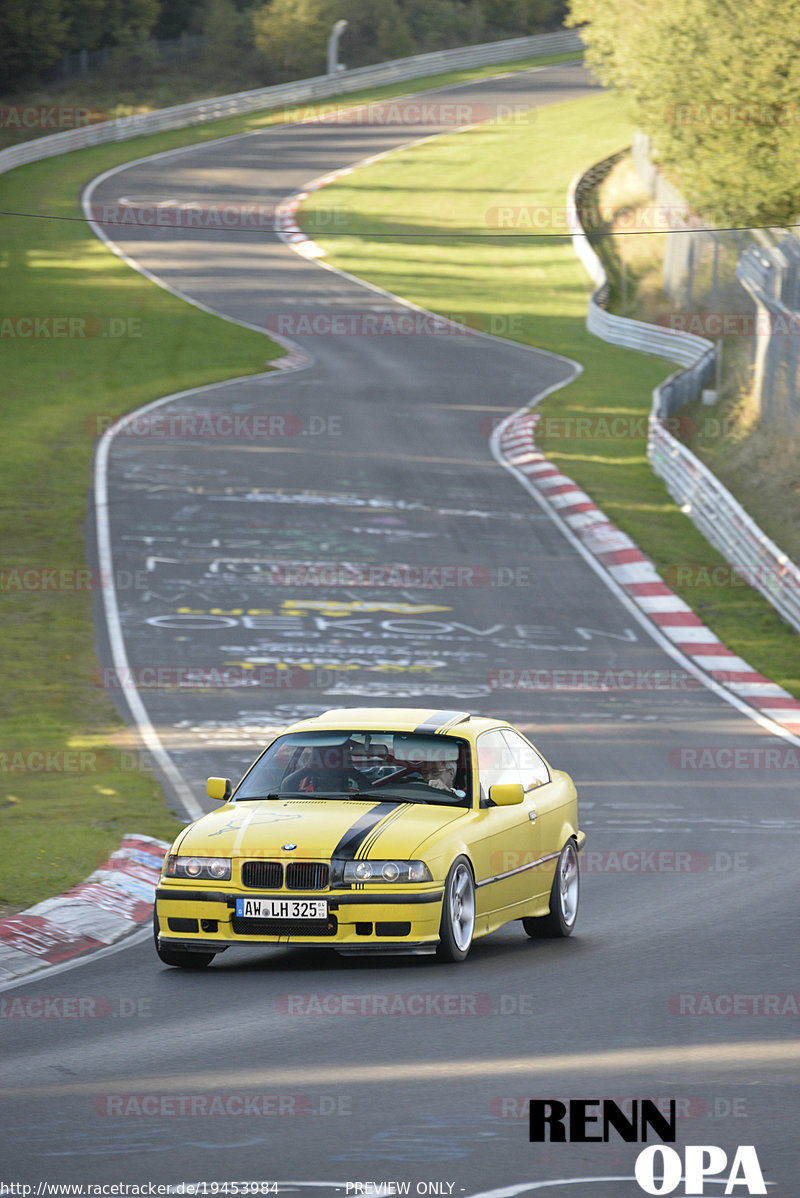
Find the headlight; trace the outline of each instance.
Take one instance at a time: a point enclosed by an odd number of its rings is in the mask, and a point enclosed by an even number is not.
[[[231,880],[231,859],[220,858],[179,856],[171,855],[168,860],[165,876],[198,880],[212,880],[216,881]]]
[[[357,860],[344,863],[343,878],[344,883],[392,883],[427,882],[432,881],[432,876],[426,864],[420,860],[403,861],[399,860]]]

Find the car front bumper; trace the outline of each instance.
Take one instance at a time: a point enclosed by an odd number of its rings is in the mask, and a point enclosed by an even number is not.
[[[218,952],[230,947],[300,946],[325,947],[350,952],[432,952],[438,943],[443,895],[442,888],[399,893],[371,893],[367,891],[291,892],[259,893],[257,897],[280,899],[326,899],[329,915],[324,921],[298,920],[285,922],[244,918],[235,916],[236,898],[254,897],[254,891],[201,889],[161,884],[156,891],[156,911],[159,924],[159,941],[165,946],[191,951]]]

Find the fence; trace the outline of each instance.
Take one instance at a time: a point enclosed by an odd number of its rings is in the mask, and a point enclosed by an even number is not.
[[[737,276],[743,287],[753,298],[757,307],[757,328],[763,329],[764,335],[758,337],[755,358],[754,392],[766,423],[792,425],[796,430],[800,407],[798,379],[800,328],[800,242],[794,235],[787,235],[775,246],[752,246],[742,254],[737,267]]]
[[[664,290],[687,313],[713,314],[721,319],[743,316],[745,320],[727,322],[746,341],[747,363],[753,367],[753,392],[765,424],[797,425],[800,407],[800,242],[794,234],[783,235],[780,241],[762,231],[725,231],[691,227],[703,223],[688,214],[681,231],[668,233],[664,266]],[[648,137],[635,135],[632,156],[637,175],[656,202],[674,212],[688,209],[684,201],[652,164]]]
[[[791,626],[800,632],[800,569],[770,540],[708,468],[687,447],[668,432],[663,421],[683,403],[698,398],[702,388],[714,373],[715,351],[712,343],[687,332],[662,329],[653,325],[610,314],[603,308],[609,287],[606,273],[583,228],[582,205],[616,160],[618,156],[597,165],[571,185],[566,205],[573,246],[595,285],[587,315],[587,329],[608,342],[668,358],[685,366],[654,390],[648,429],[648,458],[655,473],[664,481],[671,496],[708,540],[744,578],[760,591]],[[765,288],[770,281],[765,274],[758,283]]]
[[[449,71],[562,52],[582,53],[583,44],[575,31],[560,32],[434,52],[342,72],[334,76],[327,75],[186,104],[70,130],[22,143],[0,152],[0,173],[21,165],[75,150],[272,108],[282,104],[296,104]]]
[[[70,78],[76,75],[83,78],[91,74],[111,68],[125,56],[125,50],[120,47],[107,46],[95,51],[80,50],[74,53],[65,53],[50,72],[53,77]],[[185,32],[179,37],[171,39],[150,39],[144,45],[157,63],[172,63],[197,57],[205,52],[207,38],[202,34],[189,34]]]
[[[749,232],[738,230],[714,230],[703,227],[703,221],[692,212],[682,196],[657,169],[652,160],[650,138],[638,131],[634,136],[631,156],[636,175],[656,204],[669,213],[677,231],[667,233],[663,272],[663,286],[668,295],[687,310],[706,310],[717,312],[723,304],[727,311],[752,313],[754,306],[736,278],[736,267],[740,254],[754,240]]]

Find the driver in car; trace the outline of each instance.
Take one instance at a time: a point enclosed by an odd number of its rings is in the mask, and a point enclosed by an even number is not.
[[[436,789],[446,791],[450,793],[455,793],[454,786],[456,771],[456,762],[439,761],[428,764],[426,781],[428,785]]]

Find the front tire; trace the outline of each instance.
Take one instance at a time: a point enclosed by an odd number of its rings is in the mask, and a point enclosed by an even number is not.
[[[580,874],[578,853],[575,841],[570,838],[563,847],[559,855],[550,896],[549,911],[547,915],[542,917],[525,917],[522,921],[525,932],[532,938],[566,937],[572,934],[577,918],[580,890]]]
[[[465,856],[460,856],[451,865],[445,884],[439,943],[437,954],[441,960],[453,963],[463,962],[468,955],[473,938],[475,922],[475,886],[470,866]]]
[[[159,943],[159,933],[160,927],[155,907],[153,917],[153,928],[155,948],[159,958],[164,964],[178,968],[197,969],[206,967],[214,959],[215,953],[195,952],[170,948]]]

